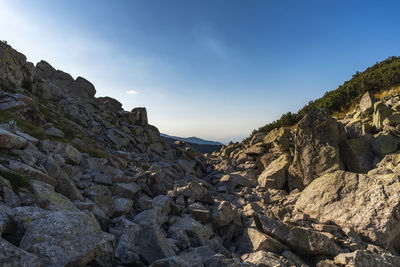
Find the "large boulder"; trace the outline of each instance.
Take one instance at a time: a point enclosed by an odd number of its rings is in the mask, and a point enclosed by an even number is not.
[[[146,108],[142,107],[137,107],[139,108],[135,108],[130,112],[121,112],[122,115],[125,119],[127,123],[134,125],[144,126],[148,125],[147,113]]]
[[[348,143],[356,158],[359,164],[360,172],[364,173],[370,170],[372,167],[375,157],[375,156],[372,150],[372,144],[374,140],[371,135],[362,135],[362,136],[348,140]]]
[[[354,155],[347,142],[345,132],[342,125],[329,115],[329,111],[324,109],[314,109],[307,114],[298,124],[294,139],[295,147],[294,159],[289,169],[288,181],[290,190],[297,188],[301,190],[322,174],[329,171],[342,170],[346,168],[357,172],[359,168],[358,163]]]
[[[393,110],[392,110],[382,102],[376,102],[374,105],[373,120],[373,124],[378,131],[382,130],[384,126],[384,121],[388,119],[393,113]]]
[[[42,60],[36,64],[37,76],[41,78],[46,80],[47,82],[51,83],[60,88],[59,90],[67,93],[68,95],[77,99],[82,99],[84,100],[93,99],[96,92],[95,87],[87,80],[85,78],[79,77],[75,80],[73,79],[71,75],[62,71],[54,69],[50,64]]]
[[[26,62],[26,57],[22,54],[18,52],[5,42],[1,41],[0,44],[0,89],[4,89],[8,91],[12,89],[23,87],[28,87],[32,83],[34,72],[34,67],[32,63]]]
[[[258,178],[258,182],[261,187],[268,188],[283,189],[287,181],[287,171],[289,167],[290,163],[290,158],[288,155],[284,154],[277,159],[270,163],[266,169],[262,172]]]
[[[372,149],[377,156],[381,158],[382,158],[386,155],[397,151],[400,143],[400,138],[397,137],[389,134],[387,135],[379,135],[372,143]]]
[[[114,254],[114,236],[101,231],[97,223],[93,218],[78,210],[63,210],[49,211],[34,207],[19,207],[14,209],[15,214],[14,219],[21,229],[23,236],[19,245],[20,248],[39,256],[41,266],[86,266],[89,262],[103,266],[112,266],[112,261]]]
[[[248,253],[263,250],[269,251],[277,253],[281,253],[286,250],[288,250],[288,247],[284,245],[280,242],[268,235],[261,232],[255,228],[246,228],[243,232],[242,236],[236,243],[236,245],[239,249],[241,253]]]
[[[241,257],[244,262],[245,266],[249,266],[268,267],[284,267],[288,266],[278,255],[271,252],[263,251],[265,250],[261,250],[253,253],[245,254]]]
[[[40,267],[40,263],[39,258],[35,255],[27,252],[19,248],[8,242],[2,238],[0,238],[0,266],[8,267],[12,267],[16,266],[21,267]]]
[[[121,237],[118,243],[115,256],[124,265],[132,266],[139,258],[147,265],[149,265],[158,260],[176,255],[172,244],[163,234],[159,228],[147,225],[136,225],[129,227]]]
[[[365,93],[361,99],[360,102],[359,107],[360,105],[360,110],[365,113],[367,113],[369,114],[373,112],[374,100],[375,100],[374,97],[373,93],[369,91]]]
[[[9,169],[17,173],[24,175],[29,178],[33,180],[36,180],[44,182],[52,186],[56,186],[57,182],[56,180],[45,173],[39,170],[21,162],[13,160],[9,162]]]
[[[271,145],[275,151],[285,151],[289,150],[290,146],[290,142],[292,138],[292,133],[289,128],[285,128],[281,127],[283,128],[276,128],[272,130],[266,135],[264,139],[264,143],[267,144]]]
[[[227,190],[231,192],[234,191],[237,186],[247,187],[250,186],[256,185],[256,178],[252,173],[246,172],[234,172],[227,174],[223,175],[219,181],[219,186],[224,186],[228,189]]]
[[[304,189],[297,201],[295,208],[300,211],[321,222],[327,222],[332,221],[342,227],[353,228],[357,233],[374,242],[387,248],[399,251],[400,247],[400,218],[399,214],[400,196],[400,181],[397,174],[392,173],[387,168],[388,174],[381,174],[373,173],[374,170],[370,171],[370,175],[351,173],[352,172],[337,171],[333,173],[329,173],[315,180]],[[387,163],[399,162],[397,154],[397,160],[392,160]],[[384,173],[382,169],[378,171]]]
[[[380,254],[367,251],[355,250],[357,251],[346,253],[342,253],[338,255],[334,258],[334,263],[340,266],[359,267],[369,266],[390,267],[400,266],[400,257],[385,253]]]
[[[270,217],[259,215],[255,215],[254,217],[257,228],[281,242],[294,250],[294,251],[303,255],[329,255],[333,256],[338,254],[340,250],[340,246],[336,244],[334,236],[330,233],[320,232],[307,228],[296,226],[291,226]]]
[[[198,182],[197,181],[193,181],[188,184],[184,186],[175,188],[172,192],[168,192],[171,197],[176,197],[180,195],[182,195],[188,198],[192,201],[198,201],[208,203],[213,203],[213,199],[211,195],[208,191],[207,188],[202,185]]]
[[[179,231],[183,231],[188,235],[192,237],[197,239],[198,241],[203,242],[208,239],[213,235],[212,229],[207,225],[204,225],[195,220],[191,218],[184,218],[175,216],[170,219],[171,224],[168,230],[170,234],[171,233]]]
[[[27,140],[26,139],[19,136],[8,131],[4,129],[0,128],[0,149],[14,149],[12,148],[20,149],[26,146],[27,142]]]
[[[122,110],[122,105],[120,102],[113,98],[109,97],[98,97],[97,99],[96,97],[96,102],[100,107],[100,109],[114,112],[118,112]]]

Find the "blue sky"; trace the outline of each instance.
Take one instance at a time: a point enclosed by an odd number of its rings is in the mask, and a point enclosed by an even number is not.
[[[351,78],[352,74],[388,57],[400,55],[400,22],[398,15],[399,1],[314,1],[220,0],[208,1],[180,0],[84,1],[0,0],[0,39],[6,40],[15,48],[26,55],[30,61],[35,63],[42,59],[76,77],[83,76],[96,86],[98,96],[110,96],[118,99],[126,110],[145,105],[148,111],[149,121],[164,133],[183,137],[194,136],[222,141],[239,140],[249,135],[251,131],[277,118],[287,111],[296,111],[309,101],[319,97]]]

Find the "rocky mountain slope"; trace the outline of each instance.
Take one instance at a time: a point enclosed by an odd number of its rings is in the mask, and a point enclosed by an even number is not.
[[[4,43],[0,43],[0,122],[0,189],[0,266],[304,266],[400,266],[400,212],[399,145],[400,95],[394,94],[378,99],[367,93],[353,112],[338,121],[325,110],[312,110],[298,124],[296,129],[276,128],[266,135],[258,132],[249,143],[231,144],[207,158],[179,141],[169,145],[160,135],[157,128],[148,124],[145,108],[136,108],[129,112],[122,110],[120,102],[108,97],[96,98],[94,86],[82,77],[74,79],[68,74],[55,69],[44,60],[35,65],[28,63],[25,57]]]

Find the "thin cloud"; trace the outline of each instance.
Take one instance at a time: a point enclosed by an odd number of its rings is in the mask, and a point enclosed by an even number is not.
[[[220,41],[214,38],[210,37],[207,37],[205,41],[205,45],[207,49],[216,55],[220,57],[226,57],[227,55],[227,47]]]
[[[126,91],[127,94],[132,95],[137,95],[138,93],[138,92],[134,90],[133,90]]]

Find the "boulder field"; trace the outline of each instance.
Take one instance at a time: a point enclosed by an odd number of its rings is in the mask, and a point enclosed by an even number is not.
[[[171,145],[161,137],[156,127],[149,124],[146,109],[141,107],[126,112],[118,101],[109,97],[95,97],[95,87],[83,77],[74,78],[43,61],[35,65],[26,61],[26,57],[1,41],[0,53],[0,266],[58,266],[211,266],[312,266],[323,267],[346,266],[400,266],[400,95],[393,93],[379,99],[367,91],[355,109],[340,118],[335,118],[326,110],[312,110],[293,128],[278,128],[266,133],[256,133],[249,142],[232,143],[211,154],[200,154],[179,140]]]

